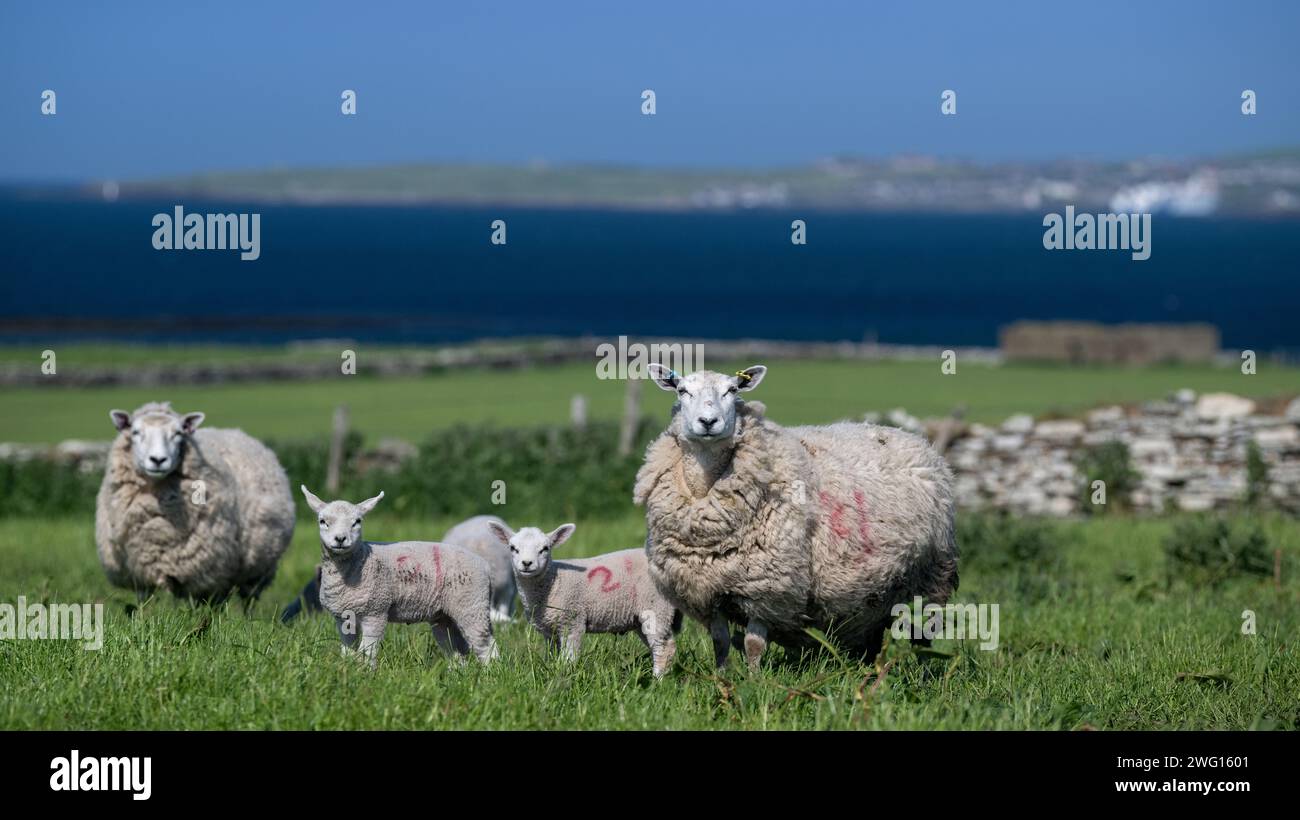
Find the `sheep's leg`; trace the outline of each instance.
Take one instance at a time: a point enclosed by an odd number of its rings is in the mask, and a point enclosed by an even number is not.
[[[274,580],[274,571],[254,579],[250,582],[241,585],[238,590],[239,595],[243,602],[246,615],[256,603],[264,591]]]
[[[755,620],[750,620],[747,625],[744,643],[746,658],[750,671],[754,672],[758,671],[759,663],[767,645],[767,628],[762,622]]]
[[[449,657],[461,660],[467,648],[464,639],[454,625],[448,622],[435,622],[431,628],[434,639],[441,652]]]
[[[576,661],[580,653],[582,641],[585,630],[584,625],[579,622],[574,624],[567,633],[563,641],[563,656],[565,660],[571,662]]]
[[[341,656],[348,657],[353,654],[355,645],[358,638],[355,628],[345,628],[345,619],[336,617],[336,627],[342,643],[341,648]]]
[[[498,595],[494,595],[491,605],[490,617],[492,622],[507,622],[511,620],[513,600],[513,590],[508,590]]]
[[[672,634],[672,617],[668,618],[666,623],[661,622],[652,609],[641,613],[639,635],[649,648],[652,656],[654,676],[659,679],[664,675],[675,653],[675,641]]]
[[[658,679],[663,677],[670,667],[676,651],[675,639],[670,635],[651,645],[654,677]]]
[[[305,586],[298,596],[286,606],[281,617],[281,622],[287,624],[304,611],[310,613],[319,612],[322,608],[319,598],[319,592],[321,569],[317,564],[313,577]]]
[[[730,648],[730,628],[727,619],[721,613],[714,613],[710,623],[710,628],[715,658],[715,665],[719,671],[725,668]]]
[[[487,610],[480,610],[471,614],[452,619],[453,638],[456,642],[458,651],[463,658],[470,650],[482,663],[487,663],[499,656],[499,651],[496,646],[491,626],[491,619]]]
[[[358,650],[367,660],[371,668],[375,668],[377,664],[377,648],[383,637],[388,620],[383,616],[366,616],[360,620],[361,631]]]

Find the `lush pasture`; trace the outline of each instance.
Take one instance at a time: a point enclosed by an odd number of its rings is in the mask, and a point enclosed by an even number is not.
[[[737,656],[722,675],[715,674],[705,631],[689,622],[682,632],[676,670],[654,683],[646,650],[633,636],[590,636],[578,665],[568,667],[549,654],[532,630],[518,622],[497,630],[504,658],[494,667],[455,666],[437,654],[426,627],[391,626],[375,673],[340,657],[330,619],[315,616],[287,627],[276,623],[276,611],[308,576],[317,555],[311,522],[301,525],[274,587],[249,616],[236,604],[212,610],[155,598],[132,612],[133,596],[109,589],[95,560],[90,520],[0,520],[4,559],[0,601],[104,602],[107,624],[103,650],[86,651],[73,641],[0,641],[0,728],[696,728],[729,729],[860,728],[1300,728],[1300,594],[1292,575],[1300,550],[1300,524],[1269,517],[1266,531],[1285,554],[1287,574],[1280,590],[1268,579],[1238,579],[1207,589],[1167,580],[1160,544],[1170,522],[1109,519],[1054,525],[1051,552],[1012,567],[976,556],[963,566],[960,601],[1000,604],[1000,646],[990,653],[971,642],[937,641],[934,653],[915,653],[906,642],[891,642],[882,658],[883,680],[874,667],[825,653],[802,663],[772,651],[758,676],[745,671]],[[619,520],[581,523],[571,554],[587,554],[640,543],[644,522],[633,513]],[[384,517],[377,512],[366,524],[375,538],[435,536],[446,523]],[[1255,611],[1258,635],[1242,635],[1242,610]]]
[[[106,412],[113,407],[132,409],[149,400],[169,399],[178,409],[203,409],[211,425],[242,427],[254,435],[282,439],[326,434],[334,407],[348,404],[354,427],[371,439],[390,436],[418,441],[432,429],[463,423],[492,423],[507,426],[561,423],[567,419],[573,395],[586,395],[592,419],[617,418],[622,411],[625,382],[597,379],[594,365],[570,365],[514,371],[454,371],[420,378],[366,379],[362,352],[359,375],[320,381],[90,389],[24,388],[0,390],[0,442],[54,442],[68,438],[106,439],[112,435]],[[943,376],[938,362],[903,361],[869,362],[825,361],[821,362],[774,362],[757,398],[767,403],[771,417],[786,424],[821,423],[901,406],[917,416],[946,415],[960,404],[969,419],[995,423],[1016,412],[1074,414],[1097,404],[1158,398],[1181,387],[1262,397],[1300,393],[1300,370],[1262,365],[1257,375],[1242,375],[1237,369],[1206,366],[1140,368],[1059,368],[1044,366],[985,366],[958,363],[957,374]],[[103,350],[61,352],[58,365],[65,374],[83,360],[99,361]],[[671,398],[650,387],[642,396],[647,414],[667,413]],[[745,363],[708,362],[710,367],[732,369]],[[39,350],[27,356],[39,367]],[[127,361],[139,352],[128,348]]]
[[[983,652],[974,641],[937,641],[933,652],[914,651],[907,641],[891,641],[877,667],[827,653],[803,660],[772,650],[755,676],[735,658],[723,674],[714,673],[706,632],[689,622],[679,639],[678,663],[666,680],[652,681],[648,653],[634,636],[590,636],[575,667],[556,660],[527,626],[516,621],[497,630],[503,658],[492,667],[456,666],[436,653],[427,627],[392,626],[374,673],[340,657],[331,621],[318,616],[282,627],[276,615],[307,579],[319,554],[311,521],[302,522],[274,585],[250,614],[236,603],[214,609],[157,598],[137,606],[133,595],[109,587],[95,557],[92,515],[0,517],[0,603],[100,601],[107,619],[103,650],[85,652],[77,642],[0,640],[0,728],[1048,728],[1300,728],[1300,522],[1266,515],[1268,551],[1283,550],[1282,585],[1258,575],[1199,585],[1169,574],[1162,543],[1175,522],[1111,517],[1052,524],[1032,551],[1013,546],[1013,521],[965,542],[958,601],[1000,606],[999,648]],[[375,380],[360,376],[313,382],[146,389],[22,389],[0,391],[0,442],[110,437],[107,410],[159,398],[208,412],[209,423],[281,440],[320,437],[338,403],[350,405],[354,426],[371,440],[392,435],[418,441],[437,428],[465,424],[527,425],[564,424],[573,394],[587,395],[593,419],[613,419],[621,412],[624,383],[595,379],[594,367],[577,365],[512,372],[456,372],[416,379]],[[944,414],[963,404],[969,418],[995,422],[1015,412],[1076,413],[1097,404],[1157,398],[1179,387],[1271,396],[1300,393],[1300,372],[1263,367],[1255,377],[1223,368],[1069,369],[959,365],[957,375],[942,376],[937,362],[777,362],[757,395],[783,423],[819,422],[902,406],[917,415]],[[575,556],[640,545],[645,521],[630,502],[601,518],[579,518],[577,536],[563,551]],[[367,520],[367,533],[376,539],[435,538],[452,522],[402,514],[399,493]],[[526,476],[517,476],[503,514],[515,524],[557,525],[562,519],[530,522]],[[649,388],[644,412],[666,414],[670,398]],[[1242,635],[1243,610],[1254,611],[1257,635]],[[60,369],[78,366],[78,356],[60,354]]]

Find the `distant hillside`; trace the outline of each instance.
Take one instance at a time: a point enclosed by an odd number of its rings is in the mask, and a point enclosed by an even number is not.
[[[803,167],[762,170],[698,170],[589,165],[546,165],[511,166],[419,164],[356,168],[303,168],[214,173],[147,181],[96,183],[85,191],[125,197],[166,196],[320,204],[343,203],[402,204],[510,204],[546,207],[578,206],[667,210],[800,207],[884,211],[983,212],[1046,212],[1068,204],[1093,211],[1164,211],[1194,215],[1300,216],[1300,150],[1288,149],[1252,155],[1193,161],[1137,160],[1122,163],[1069,160],[1035,163],[978,164],[919,156],[901,156],[887,159],[831,158]]]

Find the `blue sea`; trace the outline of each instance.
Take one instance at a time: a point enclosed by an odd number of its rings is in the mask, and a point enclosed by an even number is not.
[[[1300,350],[1300,223],[1292,222],[1153,217],[1151,259],[1135,262],[1127,251],[1044,250],[1042,215],[892,215],[771,210],[671,213],[508,208],[304,206],[185,201],[186,212],[261,213],[261,259],[241,262],[238,251],[154,250],[152,217],[172,211],[177,201],[92,201],[0,195],[0,341],[24,342],[71,339],[264,343],[311,337],[391,342],[431,342],[518,335],[629,335],[810,340],[875,340],[887,343],[995,346],[999,326],[1020,319],[1214,323],[1228,348]],[[791,220],[807,222],[807,245],[790,243]],[[491,245],[491,222],[506,220],[507,244]]]

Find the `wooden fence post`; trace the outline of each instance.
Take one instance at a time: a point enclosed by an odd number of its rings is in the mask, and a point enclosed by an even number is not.
[[[333,415],[329,454],[325,484],[326,490],[332,498],[338,495],[344,448],[349,426],[349,407],[345,404],[337,407]]]

